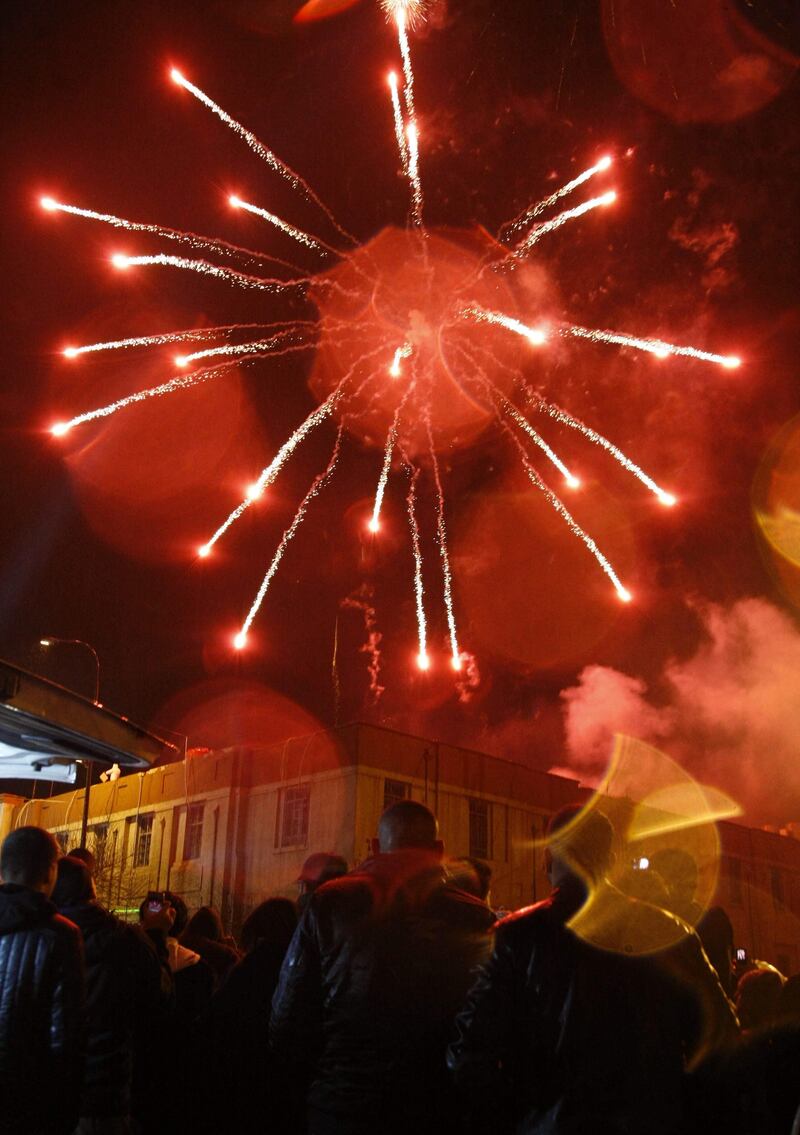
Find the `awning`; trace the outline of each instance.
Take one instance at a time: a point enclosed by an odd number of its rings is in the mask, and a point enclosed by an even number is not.
[[[0,779],[36,779],[75,783],[78,760],[95,762],[100,768],[108,768],[116,762],[124,771],[144,770],[163,760],[179,755],[174,745],[80,695],[4,661],[0,661]]]

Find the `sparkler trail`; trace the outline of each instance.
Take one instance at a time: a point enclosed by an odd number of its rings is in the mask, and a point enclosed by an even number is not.
[[[357,243],[356,239],[339,225],[328,206],[319,198],[307,182],[265,145],[251,132],[225,112],[222,108],[200,89],[189,81],[179,70],[173,68],[170,75],[174,82],[190,93],[215,114],[224,123],[243,139],[250,148],[277,173],[290,183],[292,187],[320,209],[326,216],[339,234],[352,243]]]
[[[539,328],[531,327],[514,318],[499,312],[491,311],[477,307],[469,307],[461,310],[460,317],[478,322],[483,322],[501,326],[525,338],[533,345],[539,346],[545,343],[547,339],[547,335],[545,331]]]
[[[616,194],[613,190],[592,199],[572,209],[566,210],[550,220],[534,227],[520,243],[514,251],[513,256],[517,258],[524,255],[545,235],[560,227],[570,220],[577,218],[596,208],[613,203],[616,199]]]
[[[637,465],[605,437],[562,409],[537,397],[537,409],[558,421],[576,430],[588,439],[606,450],[628,471],[650,490],[664,506],[671,507],[676,503],[676,497],[662,488]]]
[[[333,253],[338,255],[337,250],[331,246],[292,225],[266,210],[242,199],[235,195],[230,195],[228,201],[233,208],[241,208],[263,219],[288,235],[298,242],[315,251],[322,253]]]
[[[377,615],[373,600],[373,588],[365,582],[352,594],[340,602],[340,609],[355,609],[362,613],[367,640],[359,649],[368,656],[369,691],[371,695],[373,704],[377,704],[385,690],[384,686],[380,684],[381,654],[380,646],[383,636],[378,628]]]
[[[243,501],[233,510],[208,541],[198,549],[198,554],[202,559],[209,555],[213,547],[222,536],[239,518],[275,479],[288,458],[303,439],[330,414],[340,395],[339,391],[335,391],[326,401],[308,416],[281,447],[272,462],[264,468]]]
[[[560,200],[572,192],[598,173],[608,170],[612,163],[612,157],[604,156],[597,163],[586,170],[552,194],[521,213],[515,220],[502,227],[499,234],[500,239],[507,240],[519,232],[544,211],[553,206]]]
[[[294,338],[300,329],[290,328],[275,335],[269,339],[256,341],[240,344],[228,344],[198,351],[186,355],[178,356],[175,360],[176,365],[183,367],[200,359],[219,356],[229,356],[234,357],[269,353],[274,356],[286,354],[291,350],[295,350],[312,347],[312,343],[298,344]],[[284,348],[279,351],[272,348]]]
[[[309,278],[304,278],[286,281],[267,279],[243,273],[202,260],[195,260],[163,254],[133,256],[117,253],[111,258],[113,266],[121,270],[138,266],[167,266],[203,274],[237,284],[241,287],[262,290],[275,293],[308,286]]]
[[[670,355],[691,357],[698,360],[717,363],[728,369],[734,369],[740,366],[742,360],[735,356],[726,356],[701,350],[690,346],[680,346],[655,339],[645,339],[618,332],[585,328],[572,325],[561,328],[561,334],[583,338],[593,341],[629,347],[653,354],[660,358],[664,358]]]
[[[147,233],[180,243],[186,244],[197,251],[209,251],[248,259],[253,262],[273,263],[296,270],[295,266],[288,262],[261,252],[236,245],[218,238],[208,237],[186,231],[177,230],[155,224],[132,221],[112,215],[61,203],[50,197],[41,197],[40,206],[47,211],[57,211],[92,220],[129,231]]]
[[[414,587],[417,619],[419,648],[417,663],[421,670],[429,670],[430,660],[427,651],[427,625],[424,607],[424,591],[422,571],[422,557],[420,535],[416,514],[416,486],[419,475],[419,469],[408,462],[411,478],[407,501],[407,509],[414,562]]]
[[[429,449],[436,491],[437,505],[437,538],[442,564],[444,600],[451,648],[451,661],[453,669],[457,671],[461,669],[462,661],[457,634],[452,595],[452,579],[447,542],[444,508],[444,494],[429,416],[426,421],[429,444]]]
[[[389,474],[393,449],[396,441],[400,410],[399,406],[386,439],[383,462],[374,501],[373,512],[368,526],[371,532],[378,532],[380,527],[380,514]]]
[[[518,425],[545,454],[550,461],[561,473],[569,487],[574,489],[580,487],[580,481],[568,468],[513,404],[501,395],[502,403],[506,411]]]
[[[407,342],[400,347],[396,349],[389,371],[390,375],[394,378],[400,377],[401,372],[401,361],[411,355],[413,349],[411,344]]]
[[[619,598],[626,603],[632,599],[631,593],[624,587],[611,564],[593,539],[575,520],[558,496],[549,488],[530,463],[520,441],[509,431],[510,435],[518,448],[525,471],[532,484],[542,492],[555,511],[561,516],[575,536],[583,542],[612,583]]]
[[[328,482],[333,473],[339,457],[343,427],[340,425],[331,457],[325,472],[317,476],[302,501],[291,524],[284,533],[277,550],[264,578],[254,601],[239,633],[235,636],[234,643],[237,649],[242,649],[246,644],[247,634],[257,613],[261,606],[287,547],[304,519],[309,505]]]
[[[67,421],[59,422],[50,427],[50,432],[57,437],[63,436],[76,425],[109,416],[129,406],[148,399],[190,388],[198,383],[218,376],[236,364],[226,363],[213,368],[209,368],[193,372],[189,375],[176,376],[166,382],[154,387],[134,393],[105,406],[78,415]]]
[[[401,162],[401,168],[404,175],[409,178],[409,164],[408,149],[402,111],[399,98],[397,77],[395,73],[391,72],[388,78],[391,96],[394,130]]]

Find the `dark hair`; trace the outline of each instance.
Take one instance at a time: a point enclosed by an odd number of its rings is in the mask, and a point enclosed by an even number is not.
[[[286,952],[297,925],[297,915],[295,906],[290,900],[283,898],[272,898],[263,902],[249,914],[242,927],[240,938],[240,943],[243,950],[248,953],[260,942],[267,942],[276,947],[282,953]]]
[[[189,919],[181,936],[185,942],[191,939],[204,938],[216,942],[220,942],[224,935],[222,923],[219,913],[215,908],[208,906],[201,906]]]
[[[66,908],[84,902],[92,901],[95,896],[91,872],[85,863],[76,857],[70,855],[59,859],[57,867],[57,880],[51,898],[57,908]]]
[[[68,854],[71,858],[79,860],[84,863],[90,872],[94,874],[96,867],[96,856],[87,848],[82,846],[70,850]]]
[[[432,847],[437,843],[438,827],[434,814],[424,805],[416,801],[406,799],[397,802],[387,808],[380,817],[378,828],[380,846],[382,851],[393,851],[405,848],[416,848]]]
[[[60,857],[60,849],[56,840],[48,831],[36,826],[24,826],[8,834],[0,850],[0,874],[5,882],[35,888],[47,883],[53,863]]]

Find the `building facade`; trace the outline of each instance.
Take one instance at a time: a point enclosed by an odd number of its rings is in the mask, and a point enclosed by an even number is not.
[[[447,853],[453,858],[477,857],[492,866],[492,905],[512,910],[543,898],[549,890],[544,868],[544,835],[548,817],[564,805],[591,795],[574,780],[533,770],[512,762],[371,725],[354,725],[289,740],[267,748],[238,748],[192,753],[185,760],[91,786],[88,841],[96,856],[98,892],[105,904],[132,918],[147,890],[169,889],[182,894],[191,909],[204,904],[218,906],[227,925],[236,930],[253,906],[272,894],[294,897],[301,864],[312,851],[338,852],[353,866],[369,855],[381,811],[396,800],[411,798],[428,804],[438,817]],[[731,916],[737,946],[789,973],[800,971],[800,840],[723,821],[717,825],[720,852],[708,866],[712,896]],[[32,822],[53,831],[65,851],[79,844],[83,789],[42,800],[0,796],[0,838],[14,826]],[[623,830],[631,803],[622,800],[608,808],[617,827]]]

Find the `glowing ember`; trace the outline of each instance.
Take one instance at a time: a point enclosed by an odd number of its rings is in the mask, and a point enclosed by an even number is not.
[[[610,188],[557,213],[562,201],[613,167],[611,154],[599,157],[583,172],[503,226],[496,240],[476,228],[438,230],[425,225],[420,162],[421,136],[416,114],[414,77],[408,33],[425,13],[421,0],[381,0],[396,33],[402,73],[390,72],[391,123],[409,196],[409,222],[404,228],[389,224],[363,245],[351,236],[303,178],[175,68],[171,80],[209,110],[316,211],[324,236],[310,233],[233,193],[227,198],[232,209],[256,215],[293,241],[298,254],[330,257],[326,270],[302,277],[291,264],[216,238],[126,219],[41,197],[41,208],[184,244],[203,257],[115,252],[110,263],[119,270],[155,265],[201,274],[223,283],[276,295],[288,292],[309,307],[308,318],[276,323],[231,325],[171,331],[63,348],[67,360],[88,353],[186,343],[174,360],[178,368],[219,356],[226,361],[190,372],[50,426],[51,435],[61,437],[76,425],[105,417],[144,399],[176,393],[221,375],[230,367],[303,350],[315,351],[310,385],[319,402],[247,488],[243,498],[196,552],[203,559],[275,479],[299,444],[328,419],[338,422],[338,434],[327,468],[315,478],[281,538],[244,623],[232,641],[240,651],[284,555],[313,502],[336,470],[344,429],[370,443],[385,438],[369,530],[377,534],[393,462],[410,477],[406,505],[411,551],[410,568],[417,627],[417,666],[424,672],[431,668],[419,507],[434,501],[427,517],[438,546],[447,643],[452,671],[468,675],[457,680],[458,690],[477,673],[474,658],[459,645],[447,535],[444,478],[439,456],[446,448],[469,447],[486,428],[501,428],[525,474],[604,573],[622,603],[633,599],[606,556],[533,466],[531,453],[543,455],[572,490],[582,483],[528,418],[528,406],[547,424],[570,429],[607,453],[667,508],[677,499],[608,439],[534,390],[526,372],[558,336],[644,352],[660,360],[675,356],[736,369],[740,358],[623,332],[556,323],[552,312],[531,309],[517,283],[518,272],[540,241],[567,225],[615,202],[617,193]],[[371,645],[371,689],[378,690],[377,625],[372,599],[345,600],[364,612]],[[292,272],[291,277],[263,275],[266,261]],[[334,248],[329,239],[344,241],[345,248]]]

